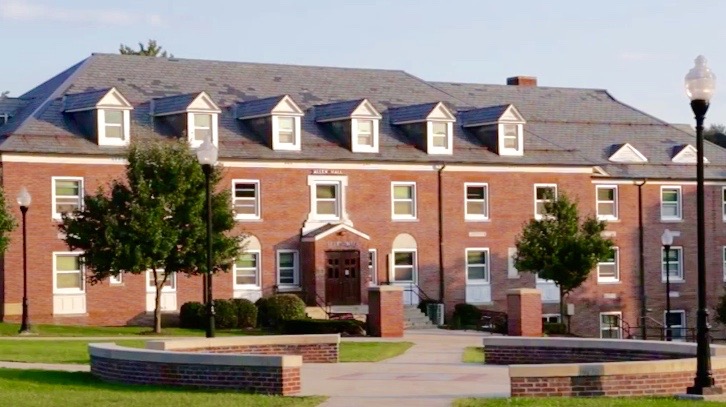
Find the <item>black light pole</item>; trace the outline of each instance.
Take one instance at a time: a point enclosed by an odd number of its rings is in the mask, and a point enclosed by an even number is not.
[[[207,272],[204,276],[205,299],[207,314],[206,338],[211,338],[215,336],[215,313],[214,309],[212,284],[213,278],[212,243],[212,211],[211,178],[213,167],[217,162],[218,150],[208,137],[197,150],[197,158],[202,167],[205,177],[206,198],[207,220],[206,218],[207,234],[207,250],[206,257],[207,261],[206,268]]]
[[[666,260],[666,312],[665,316],[666,334],[666,340],[671,342],[672,336],[670,318],[671,313],[670,292],[670,251],[673,240],[673,234],[668,228],[662,233],[661,239],[664,249]]]
[[[27,190],[23,185],[17,197],[17,201],[20,207],[22,218],[22,236],[23,246],[22,250],[23,264],[23,288],[21,325],[19,332],[21,334],[27,334],[31,333],[30,329],[28,304],[27,283],[27,242],[26,219],[26,215],[31,202],[31,196]]]
[[[715,89],[715,76],[707,66],[706,57],[698,56],[695,61],[695,65],[685,77],[686,92],[691,101],[691,105],[696,121],[697,153],[697,256],[698,266],[697,270],[698,284],[697,288],[698,298],[697,323],[697,369],[693,386],[687,388],[687,393],[701,395],[718,394],[722,392],[721,388],[715,386],[711,370],[711,360],[709,338],[708,314],[706,296],[705,230],[705,199],[704,176],[703,129],[704,118],[709,106],[709,102]]]

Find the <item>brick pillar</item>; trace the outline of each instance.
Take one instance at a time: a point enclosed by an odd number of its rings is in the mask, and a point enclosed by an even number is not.
[[[523,336],[542,337],[542,304],[540,291],[536,289],[526,288],[512,289],[507,291],[508,336]]]
[[[368,305],[369,309],[368,322],[369,335],[379,337],[402,337],[404,329],[403,288],[398,286],[385,285],[368,288]]]

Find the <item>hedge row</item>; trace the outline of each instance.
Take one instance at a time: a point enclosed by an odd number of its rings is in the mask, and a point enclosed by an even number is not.
[[[279,328],[282,321],[306,318],[304,302],[297,296],[290,294],[281,294],[266,298],[261,298],[255,304],[246,299],[232,299],[228,300],[214,299],[215,319],[215,326],[220,329],[240,329],[262,327]],[[207,322],[207,311],[204,304],[197,302],[187,302],[180,307],[180,326],[184,328],[199,329],[205,329]]]

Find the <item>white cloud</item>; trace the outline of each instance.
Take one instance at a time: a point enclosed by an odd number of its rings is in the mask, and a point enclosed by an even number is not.
[[[0,20],[23,21],[29,22],[38,21],[48,21],[70,23],[94,23],[106,25],[131,25],[140,23],[155,26],[163,26],[163,18],[156,14],[143,14],[111,9],[75,9],[35,3],[22,0],[0,0]]]

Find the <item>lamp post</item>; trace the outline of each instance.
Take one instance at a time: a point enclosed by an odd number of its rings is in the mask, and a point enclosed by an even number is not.
[[[699,55],[695,60],[695,65],[685,77],[685,84],[686,92],[691,101],[691,106],[696,119],[697,155],[697,274],[698,281],[697,290],[698,299],[697,322],[697,369],[693,386],[687,388],[687,394],[705,395],[721,393],[721,389],[715,386],[711,371],[708,317],[706,294],[705,234],[705,202],[704,179],[703,126],[705,115],[708,109],[710,100],[715,89],[716,78],[708,67],[705,57]]]
[[[215,316],[212,291],[212,204],[210,182],[211,175],[213,171],[213,166],[217,163],[218,153],[218,149],[208,137],[197,150],[197,158],[202,167],[205,177],[206,198],[207,218],[206,222],[207,230],[207,272],[205,275],[205,293],[204,297],[206,302],[207,318],[206,337],[211,338],[215,336]]]
[[[668,229],[666,229],[661,236],[661,241],[664,249],[666,260],[666,312],[665,316],[666,330],[666,340],[671,342],[672,336],[670,318],[671,311],[670,294],[670,251],[674,236],[672,232]]]
[[[19,334],[29,334],[30,331],[28,303],[27,286],[27,242],[26,219],[26,215],[32,200],[27,188],[22,186],[17,197],[17,202],[20,207],[22,218],[22,236],[23,246],[22,250],[23,264],[23,286],[22,309],[22,316]]]

